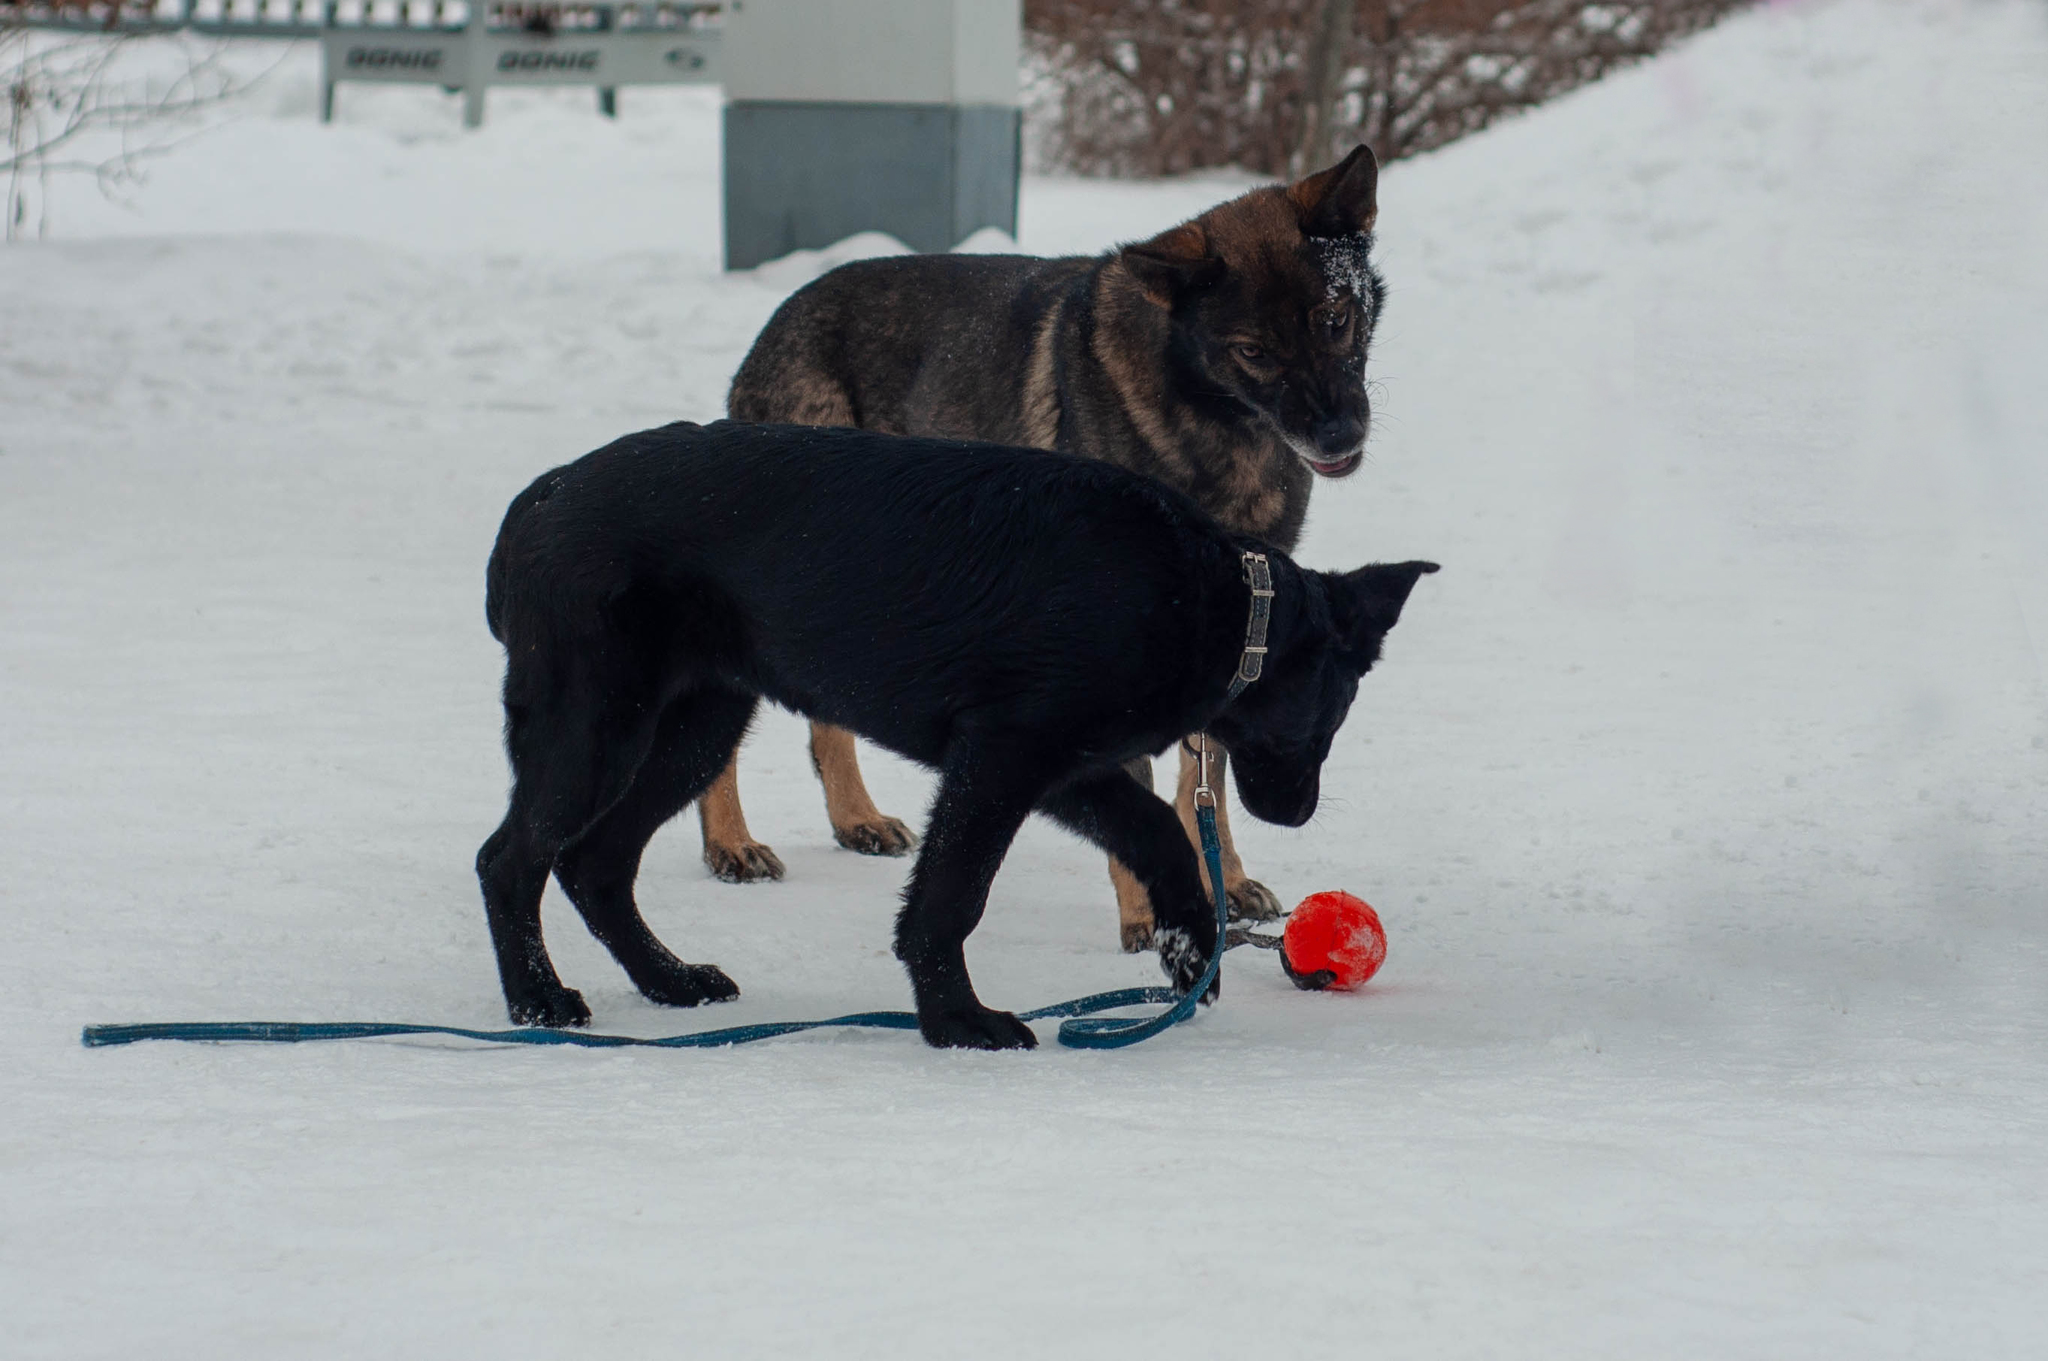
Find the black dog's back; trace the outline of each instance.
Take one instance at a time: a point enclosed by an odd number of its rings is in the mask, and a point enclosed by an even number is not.
[[[649,652],[644,664],[695,673],[863,732],[910,757],[935,764],[962,705],[988,705],[987,677],[1003,676],[1004,701],[1058,709],[1083,733],[1102,706],[1147,708],[1187,672],[1158,662],[1204,641],[1179,635],[1188,613],[1164,609],[1238,551],[1230,537],[1177,492],[1093,460],[992,446],[892,438],[856,429],[718,425],[679,424],[627,437],[535,481],[509,508],[490,567],[487,610],[494,633],[514,651],[635,616],[626,633]],[[1236,625],[1225,620],[1210,644],[1224,670]],[[545,599],[519,600],[518,589],[546,590]],[[1130,621],[1160,636],[1130,636]]]

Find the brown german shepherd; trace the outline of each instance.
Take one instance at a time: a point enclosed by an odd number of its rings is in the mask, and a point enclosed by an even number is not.
[[[1226,528],[1293,550],[1316,477],[1344,478],[1359,466],[1370,417],[1363,370],[1385,289],[1369,258],[1376,212],[1377,162],[1363,145],[1339,164],[1290,185],[1259,188],[1150,239],[1092,258],[927,255],[848,263],[799,290],[773,315],[735,376],[727,409],[736,421],[857,427],[885,433],[991,441],[1089,455],[1162,480],[1190,495]],[[916,841],[903,822],[880,813],[863,785],[851,732],[814,722],[811,748],[837,841],[864,854],[903,855]],[[699,800],[706,862],[722,880],[781,878],[782,862],[747,832],[733,764]],[[1245,874],[1219,804],[1227,892],[1235,914],[1254,920],[1280,915],[1276,896]],[[1136,878],[1111,861],[1125,949],[1143,949],[1152,939],[1152,908]],[[1192,836],[1195,769],[1185,747],[1176,803]],[[1139,761],[1131,774],[1150,787],[1150,761]]]

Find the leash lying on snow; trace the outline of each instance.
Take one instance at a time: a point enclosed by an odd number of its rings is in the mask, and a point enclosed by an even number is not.
[[[86,1047],[105,1047],[152,1040],[289,1043],[415,1035],[443,1035],[494,1043],[595,1048],[648,1047],[673,1049],[723,1047],[828,1027],[917,1030],[916,1014],[904,1011],[879,1011],[811,1021],[761,1023],[658,1038],[645,1038],[536,1027],[488,1031],[427,1024],[372,1022],[215,1022],[85,1026],[81,1038]],[[1067,1017],[1057,1033],[1060,1044],[1076,1048],[1111,1049],[1138,1043],[1188,1018],[1219,972],[1228,903],[1221,887],[1220,844],[1216,835],[1213,796],[1206,785],[1206,741],[1202,783],[1197,796],[1210,795],[1211,803],[1197,807],[1198,824],[1218,908],[1218,942],[1203,976],[1185,996],[1163,987],[1134,987],[1098,993],[1020,1013],[1022,1021]],[[1122,1007],[1171,1003],[1166,1011],[1145,1018],[1112,1018],[1092,1015]]]
[[[443,1035],[494,1043],[597,1048],[642,1047],[669,1048],[722,1047],[828,1027],[847,1027],[916,1030],[917,1018],[912,1012],[880,1011],[812,1021],[760,1023],[659,1038],[630,1037],[542,1027],[490,1030],[408,1023],[366,1022],[198,1022],[87,1026],[80,1037],[86,1047],[107,1047],[149,1040],[289,1043],[415,1035]],[[1245,942],[1272,949],[1278,940],[1241,933],[1230,939],[1213,789],[1209,782],[1210,743],[1204,733],[1198,737],[1199,781],[1195,793],[1197,827],[1216,911],[1217,940],[1204,973],[1185,995],[1162,987],[1137,987],[1098,993],[1018,1014],[1023,1021],[1066,1017],[1058,1031],[1059,1043],[1072,1048],[1113,1049],[1139,1043],[1190,1017],[1217,977],[1227,946]],[[1227,697],[1233,701],[1262,674],[1273,591],[1269,562],[1263,553],[1245,552],[1244,565],[1251,596],[1246,645]],[[1111,1018],[1093,1014],[1132,1006],[1170,1004],[1166,1010],[1147,1018]],[[1283,967],[1295,978],[1282,950]]]

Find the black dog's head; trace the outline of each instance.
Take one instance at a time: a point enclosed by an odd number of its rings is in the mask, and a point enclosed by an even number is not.
[[[1334,478],[1352,473],[1361,461],[1370,415],[1364,376],[1368,347],[1384,296],[1384,285],[1369,260],[1376,209],[1377,166],[1371,150],[1361,145],[1341,163],[1291,185],[1259,189],[1150,240],[1123,248],[1119,260],[1150,301],[1171,314],[1173,357],[1192,370],[1196,392],[1234,404],[1267,423],[1316,474]]]
[[[1318,807],[1321,767],[1355,697],[1359,681],[1378,659],[1385,634],[1394,626],[1418,577],[1439,570],[1434,562],[1369,565],[1348,573],[1302,573],[1299,587],[1305,597],[1292,612],[1285,636],[1275,636],[1263,674],[1209,726],[1229,751],[1242,806],[1262,820],[1296,828],[1306,823]]]

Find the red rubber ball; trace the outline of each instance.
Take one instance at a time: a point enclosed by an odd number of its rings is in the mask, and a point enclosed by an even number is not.
[[[1328,969],[1334,976],[1328,986],[1339,989],[1354,989],[1371,978],[1380,968],[1387,954],[1386,934],[1374,909],[1361,899],[1341,891],[1325,891],[1310,895],[1293,911],[1284,930],[1282,948],[1293,971],[1304,976]]]

